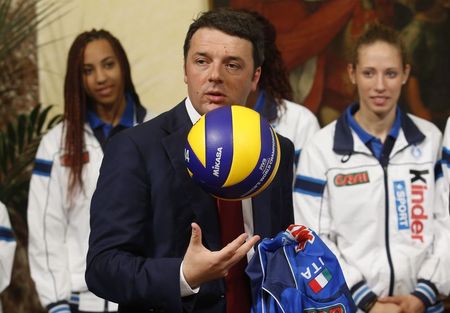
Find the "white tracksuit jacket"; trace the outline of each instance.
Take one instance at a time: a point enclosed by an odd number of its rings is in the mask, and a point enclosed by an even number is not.
[[[0,294],[6,288],[7,288],[10,283],[15,253],[16,245],[16,241],[12,230],[10,221],[8,213],[6,208],[3,203],[0,202]],[[2,312],[2,305],[0,301],[0,313]]]
[[[287,100],[283,100],[283,106],[277,106],[276,118],[271,125],[277,133],[289,139],[293,142],[295,150],[295,160],[294,165],[297,166],[300,154],[307,140],[311,138],[313,134],[317,132],[320,128],[319,124],[315,115],[307,108],[299,104]],[[259,108],[258,111],[264,115],[264,108]],[[268,118],[270,117],[266,116],[264,117]]]
[[[384,169],[378,160],[350,127],[344,113],[339,119],[320,130],[308,143],[302,153],[296,179],[294,196],[295,206],[295,223],[305,225],[316,231],[337,256],[356,304],[361,308],[377,296],[393,295],[414,293],[429,305],[428,312],[443,312],[442,303],[435,305],[437,294],[446,294],[450,292],[449,250],[448,245],[450,226],[448,210],[439,202],[436,190],[435,173],[440,156],[441,133],[433,124],[417,117],[402,114],[401,129]]]
[[[42,139],[37,152],[35,164],[30,184],[28,207],[29,245],[29,258],[31,275],[35,283],[38,294],[42,304],[48,308],[50,313],[55,312],[61,313],[70,312],[68,303],[74,303],[79,305],[79,310],[95,312],[117,311],[117,304],[108,302],[105,310],[105,300],[99,298],[89,291],[85,282],[86,257],[88,248],[90,209],[90,201],[95,190],[103,155],[101,146],[88,123],[85,124],[84,138],[88,160],[83,169],[82,179],[84,184],[84,190],[78,194],[71,202],[68,197],[68,190],[69,168],[61,164],[63,153],[61,146],[64,139],[62,135],[64,124],[60,123],[48,132]],[[142,107],[140,114],[145,117],[145,111]]]

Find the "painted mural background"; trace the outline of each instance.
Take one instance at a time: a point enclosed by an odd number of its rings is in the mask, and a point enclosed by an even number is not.
[[[254,10],[262,14],[273,23],[277,31],[277,43],[290,74],[291,85],[294,89],[296,102],[303,104],[317,115],[322,125],[327,124],[336,118],[345,107],[355,100],[355,92],[347,76],[346,67],[349,53],[355,40],[370,23],[377,22],[389,25],[400,31],[410,53],[412,68],[412,74],[403,91],[401,106],[407,111],[432,121],[443,130],[450,111],[450,62],[448,57],[450,53],[450,0],[444,0],[268,0],[221,0],[211,2],[212,6],[227,6]]]

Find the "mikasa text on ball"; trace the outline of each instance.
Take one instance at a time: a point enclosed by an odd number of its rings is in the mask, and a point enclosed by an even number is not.
[[[219,108],[209,112],[201,117],[188,134],[185,150],[185,160],[189,174],[195,182],[212,195],[219,198],[234,200],[247,198],[255,195],[265,189],[271,182],[276,174],[280,160],[280,149],[278,139],[270,124],[255,111],[243,106],[234,105]]]

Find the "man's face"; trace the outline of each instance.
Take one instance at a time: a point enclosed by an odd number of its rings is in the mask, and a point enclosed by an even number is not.
[[[261,71],[260,66],[254,71],[253,49],[250,41],[234,36],[229,35],[218,30],[210,28],[201,28],[195,32],[191,39],[190,45],[185,62],[185,71],[184,80],[188,87],[188,94],[194,107],[198,113],[202,115],[216,108],[226,105],[237,104],[244,105],[250,92],[256,90]]]

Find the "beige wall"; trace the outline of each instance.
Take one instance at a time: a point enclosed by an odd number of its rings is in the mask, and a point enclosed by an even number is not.
[[[172,107],[186,96],[186,87],[183,81],[183,57],[182,48],[184,39],[188,26],[200,11],[208,10],[208,0],[163,0],[70,0],[68,1],[57,1],[64,4],[62,11],[69,11],[66,15],[43,27],[38,33],[38,53],[40,96],[40,100],[44,105],[53,104],[57,106],[55,113],[63,111],[63,84],[65,72],[67,54],[69,47],[78,33],[95,28],[104,28],[113,33],[122,43],[130,60],[133,79],[137,90],[144,105],[155,113],[160,113]]]

